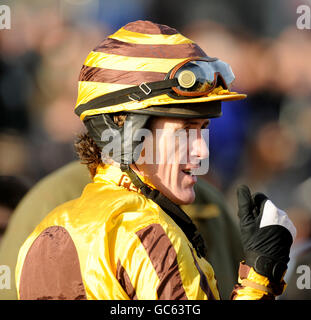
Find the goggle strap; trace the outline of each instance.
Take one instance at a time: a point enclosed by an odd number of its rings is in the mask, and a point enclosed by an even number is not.
[[[132,87],[120,90],[103,95],[95,98],[84,104],[79,105],[75,110],[75,113],[79,116],[85,111],[104,107],[116,105],[132,101],[141,101],[156,96],[167,93],[173,87],[178,85],[178,80],[174,78],[175,79],[169,79],[153,82],[145,83],[145,82],[137,86]]]

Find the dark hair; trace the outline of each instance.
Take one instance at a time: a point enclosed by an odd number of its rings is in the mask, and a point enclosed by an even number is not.
[[[92,179],[96,173],[96,169],[102,162],[101,155],[101,151],[89,134],[90,133],[84,133],[77,136],[79,138],[75,141],[74,146],[77,153],[81,161],[81,163],[87,165],[90,172]],[[127,114],[122,112],[118,113],[114,113],[110,115],[114,122],[120,127],[122,127],[126,119]]]

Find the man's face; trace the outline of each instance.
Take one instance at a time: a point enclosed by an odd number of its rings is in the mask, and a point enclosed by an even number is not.
[[[195,195],[193,187],[198,178],[190,172],[200,169],[200,161],[208,158],[209,154],[206,138],[203,133],[208,130],[201,130],[206,128],[209,123],[209,119],[186,119],[155,117],[151,124],[151,128],[152,135],[147,136],[144,142],[142,153],[136,164],[139,173],[143,175],[163,194],[175,203],[179,205],[192,203],[195,199]]]

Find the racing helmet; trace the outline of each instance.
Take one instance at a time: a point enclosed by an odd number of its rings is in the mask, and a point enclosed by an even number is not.
[[[133,154],[124,152],[124,145],[132,145],[128,150],[136,150],[140,141],[136,141],[135,136],[137,129],[143,128],[151,116],[157,116],[191,118],[212,118],[221,116],[221,101],[229,101],[243,99],[247,95],[229,91],[234,79],[234,74],[228,64],[216,58],[208,57],[204,51],[194,42],[181,34],[175,29],[168,26],[146,21],[139,21],[129,23],[108,37],[89,53],[80,72],[78,90],[78,96],[75,108],[75,112],[85,124],[90,135],[101,150],[108,143],[102,139],[102,132],[109,129],[119,131],[122,139],[122,146],[119,153],[114,155],[113,160],[118,163],[130,164],[136,161],[139,153]],[[119,112],[127,112],[127,121],[132,127],[132,135],[124,135],[124,127],[118,127],[112,120],[111,115]]]

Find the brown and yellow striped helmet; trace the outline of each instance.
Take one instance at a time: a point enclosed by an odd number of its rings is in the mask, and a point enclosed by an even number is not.
[[[206,102],[244,99],[247,96],[218,87],[207,95],[202,97],[184,98],[175,99],[167,94],[162,94],[142,100],[130,99],[123,101],[113,99],[107,104],[102,104],[100,97],[128,88],[134,87],[146,83],[164,80],[169,71],[181,62],[194,57],[208,57],[196,43],[182,35],[175,29],[148,21],[136,21],[128,24],[109,36],[88,55],[81,70],[79,80],[78,95],[75,112],[81,119],[95,115],[125,111],[130,112],[144,112],[149,111],[154,113],[166,111],[174,113],[177,109],[177,113],[184,112],[186,116],[190,109],[202,112],[202,104],[207,112]],[[92,108],[87,107],[92,101]],[[211,107],[214,103],[208,103]]]

